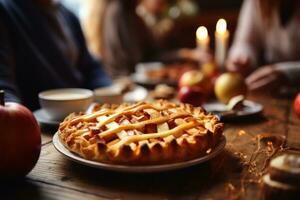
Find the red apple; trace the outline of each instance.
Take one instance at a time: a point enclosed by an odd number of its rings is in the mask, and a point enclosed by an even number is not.
[[[205,95],[202,88],[200,87],[190,87],[184,86],[179,89],[178,95],[178,99],[183,103],[188,103],[194,106],[201,106],[203,103],[205,99]]]
[[[0,134],[0,152],[1,156],[0,169],[0,179],[3,178],[11,179],[12,178],[19,178],[24,176],[32,170],[36,163],[38,159],[40,153],[41,143],[41,138],[40,129],[34,117],[30,111],[25,107],[19,104],[15,103],[4,103],[3,97],[5,93],[0,91],[0,125],[1,129]]]
[[[300,93],[298,93],[294,101],[294,110],[297,116],[300,118]]]
[[[200,70],[192,70],[186,72],[180,77],[179,82],[179,87],[185,87],[183,86],[192,87],[201,87],[203,90],[203,94],[204,92],[205,96],[210,96],[210,95],[213,91],[213,85],[211,79],[207,78]]]
[[[201,71],[197,70],[191,70],[182,74],[182,75],[179,80],[179,87],[187,86],[191,87],[198,86],[202,85],[204,80],[205,80],[204,74]]]

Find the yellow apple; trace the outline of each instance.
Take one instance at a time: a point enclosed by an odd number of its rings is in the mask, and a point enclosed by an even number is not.
[[[226,104],[228,103],[231,98],[236,96],[239,95],[246,95],[247,91],[247,87],[244,79],[239,73],[227,72],[229,73],[225,73],[218,77],[215,84],[215,93],[217,98],[222,102]]]

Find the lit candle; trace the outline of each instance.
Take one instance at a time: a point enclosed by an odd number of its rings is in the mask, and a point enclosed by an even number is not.
[[[207,28],[205,26],[201,26],[197,28],[196,35],[197,47],[202,49],[203,50],[208,50],[209,48],[209,47],[210,37],[209,39]]]
[[[229,32],[227,29],[226,19],[219,19],[216,25],[215,40],[215,54],[216,64],[217,62],[218,66],[223,67],[225,64],[226,57],[228,45],[229,36]]]

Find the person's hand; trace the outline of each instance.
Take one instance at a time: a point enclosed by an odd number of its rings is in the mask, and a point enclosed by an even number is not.
[[[263,92],[272,92],[270,93],[279,92],[280,85],[281,86],[287,83],[287,79],[285,75],[282,71],[277,69],[274,65],[267,65],[269,66],[264,66],[258,69],[251,74],[246,78],[246,82],[250,91]]]
[[[229,58],[226,63],[226,67],[228,71],[233,72],[237,72],[243,75],[243,76],[247,76],[251,71],[252,68],[251,67],[250,58],[246,55],[242,55],[242,54],[234,58]]]

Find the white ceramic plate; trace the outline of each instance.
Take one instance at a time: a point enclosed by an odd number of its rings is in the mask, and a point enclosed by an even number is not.
[[[53,143],[56,149],[65,156],[69,159],[78,163],[88,166],[101,169],[120,172],[141,173],[160,172],[174,170],[188,167],[205,162],[213,158],[220,153],[221,153],[224,148],[226,144],[226,140],[224,136],[222,137],[220,142],[214,150],[209,153],[209,154],[195,159],[177,163],[158,165],[131,166],[125,165],[121,165],[104,163],[93,161],[92,161],[82,158],[76,154],[71,152],[66,148],[64,146],[60,141],[58,135],[58,131],[53,137]]]

